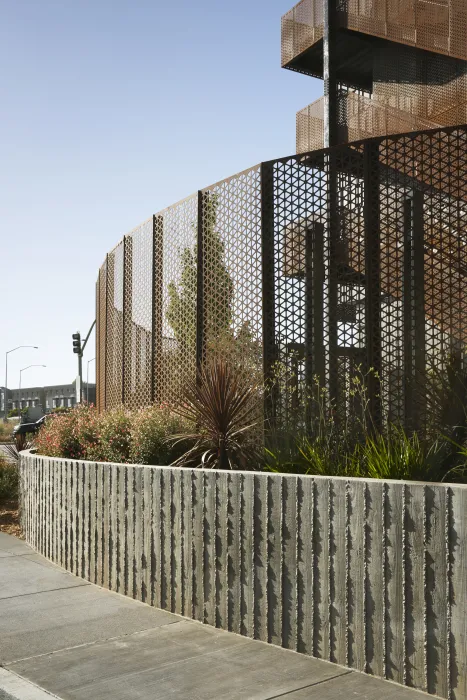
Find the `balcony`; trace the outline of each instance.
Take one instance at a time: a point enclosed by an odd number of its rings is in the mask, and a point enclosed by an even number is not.
[[[372,60],[376,47],[387,45],[387,40],[460,59],[467,59],[467,44],[465,37],[467,30],[467,5],[459,0],[437,0],[428,2],[424,0],[347,0],[346,9],[338,13],[341,30],[338,35],[336,50],[339,79],[344,83],[356,87],[366,88],[371,84]],[[318,0],[302,0],[282,17],[282,67],[322,78],[323,1]]]
[[[282,40],[281,51],[282,66],[287,67],[293,60],[322,39],[323,35],[323,3],[315,0],[303,0],[282,17],[281,28],[281,36]]]
[[[339,113],[341,121],[339,128],[339,142],[343,143],[355,141],[373,137],[435,128],[439,125],[431,121],[410,114],[401,110],[389,107],[371,98],[352,92],[339,95]],[[297,113],[296,133],[297,153],[304,153],[315,150],[322,149],[324,145],[324,98],[321,98]]]

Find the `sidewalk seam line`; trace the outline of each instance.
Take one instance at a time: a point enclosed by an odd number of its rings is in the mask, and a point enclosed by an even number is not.
[[[58,591],[66,590],[70,590],[83,587],[92,586],[92,584],[90,583],[85,582],[83,583],[71,586],[67,586],[60,588],[56,588],[39,591],[11,596],[1,597],[0,599],[0,603],[5,600],[11,600],[17,598],[43,594]]]
[[[85,642],[81,644],[65,647],[55,650],[27,657],[25,657],[9,661],[3,664],[3,668],[9,668],[15,664],[60,653],[77,649],[88,647],[99,644],[122,639],[138,634],[158,629],[162,629],[171,625],[186,621],[182,620],[176,620],[158,626],[146,628],[125,634],[117,636],[95,640],[90,642]],[[186,622],[190,622],[188,619]]]
[[[354,670],[349,670],[349,671],[335,675],[325,679],[306,685],[302,687],[293,689],[285,692],[278,695],[269,696],[266,700],[275,700],[300,691],[335,680],[335,679],[340,678],[352,674]]]

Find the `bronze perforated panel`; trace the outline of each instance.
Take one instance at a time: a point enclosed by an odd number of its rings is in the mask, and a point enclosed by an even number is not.
[[[377,100],[376,95],[372,98],[351,91],[341,93],[338,98],[340,123],[338,130],[339,142],[346,143],[376,136],[395,134],[424,129],[435,128],[442,125],[435,122],[401,110]],[[302,153],[323,148],[324,136],[324,98],[320,98],[302,110],[297,115],[297,131],[296,135],[297,153]],[[393,99],[397,94],[397,86],[393,85],[390,94]],[[458,107],[452,114],[455,123],[459,112]],[[445,121],[451,114],[444,116]]]
[[[261,244],[261,191],[260,170],[258,166],[203,190],[203,246],[205,283],[204,288],[204,327],[206,350],[208,357],[219,355],[227,357],[250,372],[261,367],[262,345],[262,310],[261,306],[262,288]]]
[[[442,0],[438,1],[414,0],[347,0],[340,3],[339,21],[341,26],[354,31],[417,47],[426,50],[466,60],[467,56],[467,7],[464,0]],[[319,41],[323,35],[323,3],[319,0],[302,0],[296,6],[282,17],[282,65],[287,66],[290,62]]]
[[[282,17],[281,28],[281,58],[283,67],[293,59],[323,37],[323,24],[324,20],[323,7],[323,2],[308,1],[303,1],[299,3]]]
[[[106,408],[114,407],[122,404],[123,352],[123,307],[124,293],[123,286],[124,276],[123,272],[124,252],[123,241],[107,256],[107,324],[105,396]]]
[[[152,310],[153,222],[151,218],[125,237],[125,293],[127,301],[124,323],[125,333],[124,343],[125,347],[125,370],[124,403],[130,407],[139,407],[151,404],[152,378]]]
[[[158,274],[162,274],[162,301],[160,353],[154,357],[156,392],[159,401],[172,401],[179,398],[183,384],[187,377],[194,376],[196,365],[197,273],[198,197],[193,196],[163,211],[158,240],[163,255],[157,261]]]
[[[106,320],[107,316],[106,312],[107,292],[106,294],[107,278],[107,264],[105,261],[99,272],[97,284],[97,296],[96,335],[96,371],[100,378],[96,385],[96,402],[97,408],[100,412],[105,406],[105,378],[106,374],[105,370],[106,356]]]

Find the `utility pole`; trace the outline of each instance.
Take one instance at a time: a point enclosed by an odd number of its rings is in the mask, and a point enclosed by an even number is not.
[[[73,352],[78,355],[78,368],[79,388],[77,391],[76,402],[81,404],[83,395],[82,386],[82,360],[85,348],[92,331],[97,321],[94,320],[82,345],[81,344],[81,335],[79,331],[78,331],[72,335],[73,343]]]
[[[338,384],[338,327],[337,323],[338,303],[338,274],[337,257],[339,252],[340,224],[338,209],[338,179],[336,154],[331,147],[338,145],[338,91],[336,46],[337,42],[338,26],[337,0],[324,0],[323,68],[324,90],[324,147],[328,150],[325,159],[325,169],[327,173],[327,191],[326,212],[330,253],[330,263],[328,275],[328,334],[329,356],[329,395],[331,403],[335,404],[337,400]]]
[[[323,68],[324,90],[324,147],[328,148],[338,143],[338,88],[336,58],[336,46],[338,27],[337,0],[324,0],[324,24],[323,47]]]
[[[22,345],[17,347],[10,350],[5,353],[5,384],[4,415],[4,421],[7,422],[8,418],[8,374],[8,356],[9,354],[18,350],[22,348],[27,348],[38,349],[38,346]],[[20,416],[20,410],[19,413]]]
[[[89,364],[97,359],[95,357],[93,358],[87,362],[87,376],[86,395],[86,401],[89,405]]]

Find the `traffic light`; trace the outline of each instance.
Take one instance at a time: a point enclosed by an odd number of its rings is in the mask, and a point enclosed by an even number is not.
[[[81,353],[81,337],[79,332],[72,334],[73,342],[73,352],[80,355]]]

